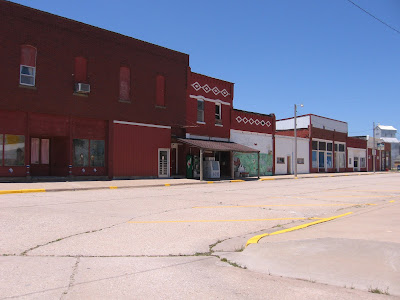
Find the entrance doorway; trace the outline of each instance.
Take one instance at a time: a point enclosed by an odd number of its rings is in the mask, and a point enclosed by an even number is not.
[[[169,154],[170,150],[168,149],[159,149],[158,154],[158,176],[161,177],[168,177],[170,176],[169,171]]]
[[[288,176],[290,174],[292,174],[291,169],[291,156],[287,156],[287,172]]]
[[[69,137],[31,137],[31,150],[30,161],[31,169],[30,171],[32,176],[68,176],[69,150]]]

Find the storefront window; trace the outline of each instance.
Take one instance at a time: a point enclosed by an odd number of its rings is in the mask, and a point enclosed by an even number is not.
[[[319,142],[319,150],[326,150],[326,142]]]
[[[345,168],[346,156],[344,152],[343,152],[339,154],[339,167],[341,168]]]
[[[88,166],[89,164],[89,140],[87,139],[73,139],[73,150],[74,166],[82,167],[84,166]]]
[[[314,168],[318,168],[317,152],[318,151],[312,151],[312,167]]]
[[[325,168],[325,152],[321,151],[319,153],[319,168]]]
[[[333,167],[332,160],[332,152],[327,152],[327,168],[331,168]]]
[[[332,151],[332,143],[327,143],[327,151]]]
[[[312,150],[318,150],[318,142],[316,141],[312,141]]]
[[[105,141],[101,140],[91,140],[90,143],[90,166],[97,167],[103,167],[104,165]]]
[[[41,139],[41,163],[44,164],[49,164],[49,150],[50,140],[48,139]]]
[[[24,154],[25,156],[25,136],[21,135],[7,135],[6,133],[5,137],[4,146],[4,165],[7,166],[23,166],[25,163]]]
[[[339,150],[340,152],[344,152],[345,150],[344,151],[345,146],[344,148],[345,145],[343,144],[339,144]]]
[[[4,135],[0,134],[0,166],[4,165],[3,164],[3,136]]]

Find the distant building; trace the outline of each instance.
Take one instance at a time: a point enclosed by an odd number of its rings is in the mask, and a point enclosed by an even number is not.
[[[390,167],[392,168],[396,167],[394,163],[396,158],[400,155],[400,142],[396,137],[397,129],[392,126],[386,126],[378,124],[375,128],[375,136],[377,139],[381,139],[386,145],[386,143],[391,145]]]

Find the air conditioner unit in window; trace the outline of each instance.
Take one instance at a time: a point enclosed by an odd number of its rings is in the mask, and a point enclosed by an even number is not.
[[[86,94],[90,93],[90,84],[80,83],[76,83],[75,86],[75,92],[77,93],[81,93]]]

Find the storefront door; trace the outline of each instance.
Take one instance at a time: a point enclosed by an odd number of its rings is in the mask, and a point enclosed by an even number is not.
[[[31,140],[31,176],[50,176],[50,138],[44,138],[32,137]]]

